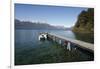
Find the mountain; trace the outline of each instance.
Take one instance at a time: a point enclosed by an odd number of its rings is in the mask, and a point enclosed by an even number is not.
[[[65,30],[70,28],[66,28],[62,26],[54,26],[46,23],[34,22],[25,21],[21,21],[17,19],[15,19],[15,29],[41,29],[54,30]]]
[[[74,27],[73,26],[73,31],[76,32],[90,33],[93,33],[94,31],[94,9],[92,8],[88,8],[88,10],[86,11],[82,11],[79,15],[76,23]]]

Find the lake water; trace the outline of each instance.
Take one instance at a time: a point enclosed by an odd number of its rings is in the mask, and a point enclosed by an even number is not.
[[[70,52],[65,49],[61,46],[56,43],[46,40],[48,41],[39,41],[38,38],[40,32],[49,32],[61,35],[62,36],[73,39],[76,39],[91,43],[95,43],[94,42],[93,34],[77,33],[73,33],[72,31],[68,30],[69,31],[59,30],[22,30],[19,29],[15,30],[15,65],[19,65],[34,64],[50,63],[68,62],[84,61],[90,61],[94,59],[93,56],[93,54],[81,52],[80,50],[76,50],[76,51],[73,50]]]

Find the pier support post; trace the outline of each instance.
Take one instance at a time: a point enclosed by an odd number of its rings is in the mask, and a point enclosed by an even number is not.
[[[61,44],[61,40],[59,40],[59,44]]]
[[[55,41],[55,37],[53,35],[53,41]]]
[[[71,43],[69,42],[68,41],[67,50],[71,51]]]

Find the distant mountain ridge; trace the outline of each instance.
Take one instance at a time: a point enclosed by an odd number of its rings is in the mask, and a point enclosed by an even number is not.
[[[25,21],[21,21],[17,19],[15,19],[15,29],[41,29],[54,30],[67,30],[71,28],[67,28],[60,26],[54,26],[46,23],[34,22]]]

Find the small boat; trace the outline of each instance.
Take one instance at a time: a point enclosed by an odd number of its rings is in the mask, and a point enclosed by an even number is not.
[[[38,38],[40,39],[38,40],[46,40],[47,38],[47,33],[40,33]]]

